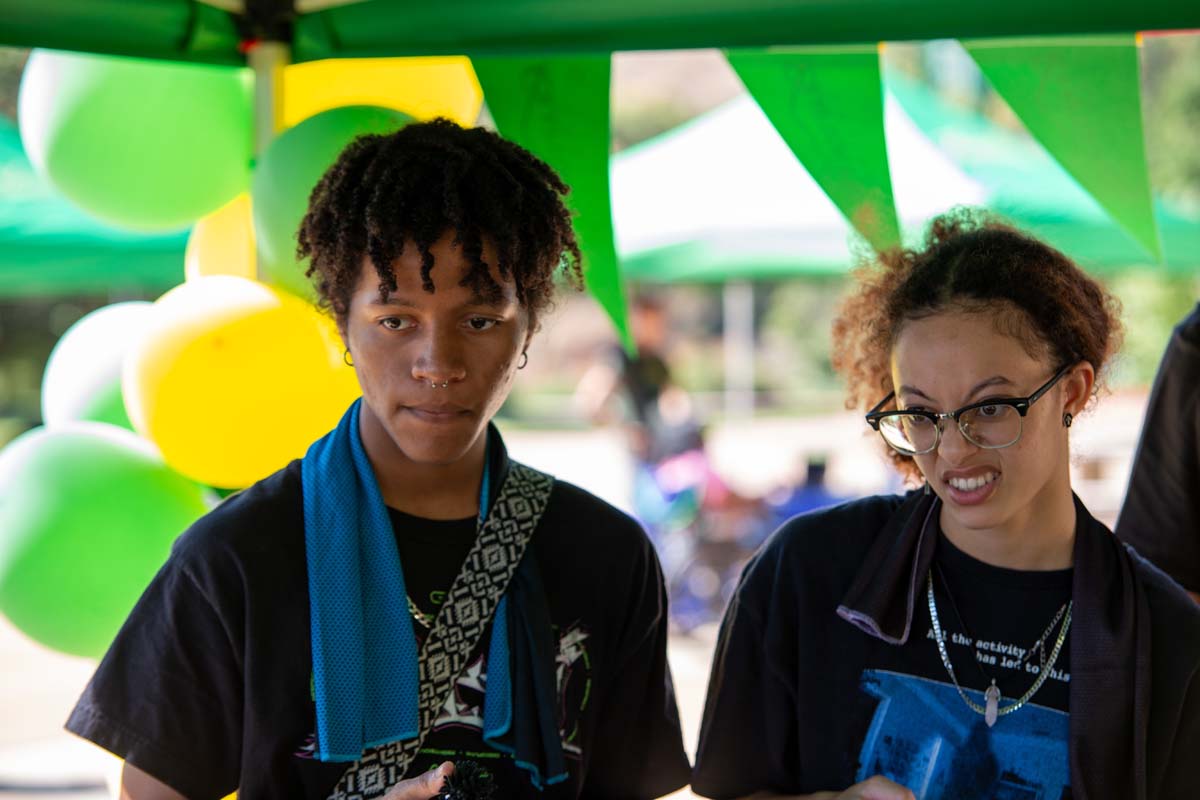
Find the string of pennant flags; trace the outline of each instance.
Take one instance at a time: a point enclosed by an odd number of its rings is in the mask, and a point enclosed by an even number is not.
[[[962,43],[993,88],[1006,101],[1031,134],[1140,247],[1150,262],[1160,262],[1162,253],[1146,163],[1139,78],[1138,36],[1131,35],[966,41]],[[726,51],[727,60],[790,149],[855,231],[876,250],[898,245],[901,240],[884,129],[883,86],[879,45]],[[554,165],[574,189],[571,197],[585,254],[588,287],[622,331],[626,330],[620,273],[613,243],[609,196],[608,123],[610,59],[609,55],[526,59],[474,59],[474,65],[498,129]]]

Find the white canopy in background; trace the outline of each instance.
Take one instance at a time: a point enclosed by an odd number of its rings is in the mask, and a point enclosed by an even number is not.
[[[799,162],[753,99],[745,94],[675,130],[613,157],[611,173],[612,204],[617,245],[626,276],[634,280],[687,280],[690,261],[694,281],[841,272],[852,262],[853,229]],[[920,232],[931,217],[956,205],[987,203],[987,189],[961,171],[922,133],[889,92],[885,101],[885,129],[896,207],[906,238]]]

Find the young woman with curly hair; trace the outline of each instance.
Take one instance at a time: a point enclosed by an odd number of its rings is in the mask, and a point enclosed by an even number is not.
[[[708,697],[692,786],[713,798],[781,795],[846,800],[953,800],[1014,797],[1161,800],[1197,796],[1196,754],[1200,753],[1200,611],[1179,586],[1113,537],[1072,493],[1069,471],[1071,426],[1092,400],[1120,335],[1115,300],[1065,256],[1034,238],[977,214],[960,212],[936,219],[922,248],[887,252],[862,270],[834,325],[834,362],[849,384],[849,407],[862,409],[902,472],[920,487],[903,496],[872,497],[793,519],[782,527],[748,567],[724,620]]]
[[[363,392],[336,428],[291,465],[228,500],[186,532],[119,634],[68,722],[68,728],[125,758],[122,798],[163,798],[311,798],[424,800],[440,795],[455,762],[471,761],[472,781],[485,773],[496,798],[654,798],[686,784],[688,773],[665,651],[667,623],[663,582],[653,549],[636,522],[586,492],[510,460],[492,418],[508,394],[562,269],[578,282],[580,253],[562,197],[568,190],[550,166],[492,133],[439,120],[355,140],[316,186],[299,233],[299,254],[309,259],[320,298],[334,317]]]

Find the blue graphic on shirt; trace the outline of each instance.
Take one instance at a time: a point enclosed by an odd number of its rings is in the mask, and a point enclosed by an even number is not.
[[[952,684],[881,670],[864,670],[859,688],[877,703],[861,747],[856,782],[878,773],[911,789],[918,800],[1063,800],[1071,797],[1067,746],[1069,714],[1033,704],[998,719],[990,730],[981,715],[967,707]],[[965,689],[972,701],[983,706],[983,693]]]

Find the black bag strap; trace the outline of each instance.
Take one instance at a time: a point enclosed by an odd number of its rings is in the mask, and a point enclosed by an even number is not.
[[[553,477],[513,461],[498,495],[437,616],[432,629],[423,646],[419,660],[419,732],[416,738],[385,744],[366,753],[345,771],[328,800],[367,800],[380,796],[404,778],[473,652],[478,646],[518,566],[546,508],[553,485]]]

